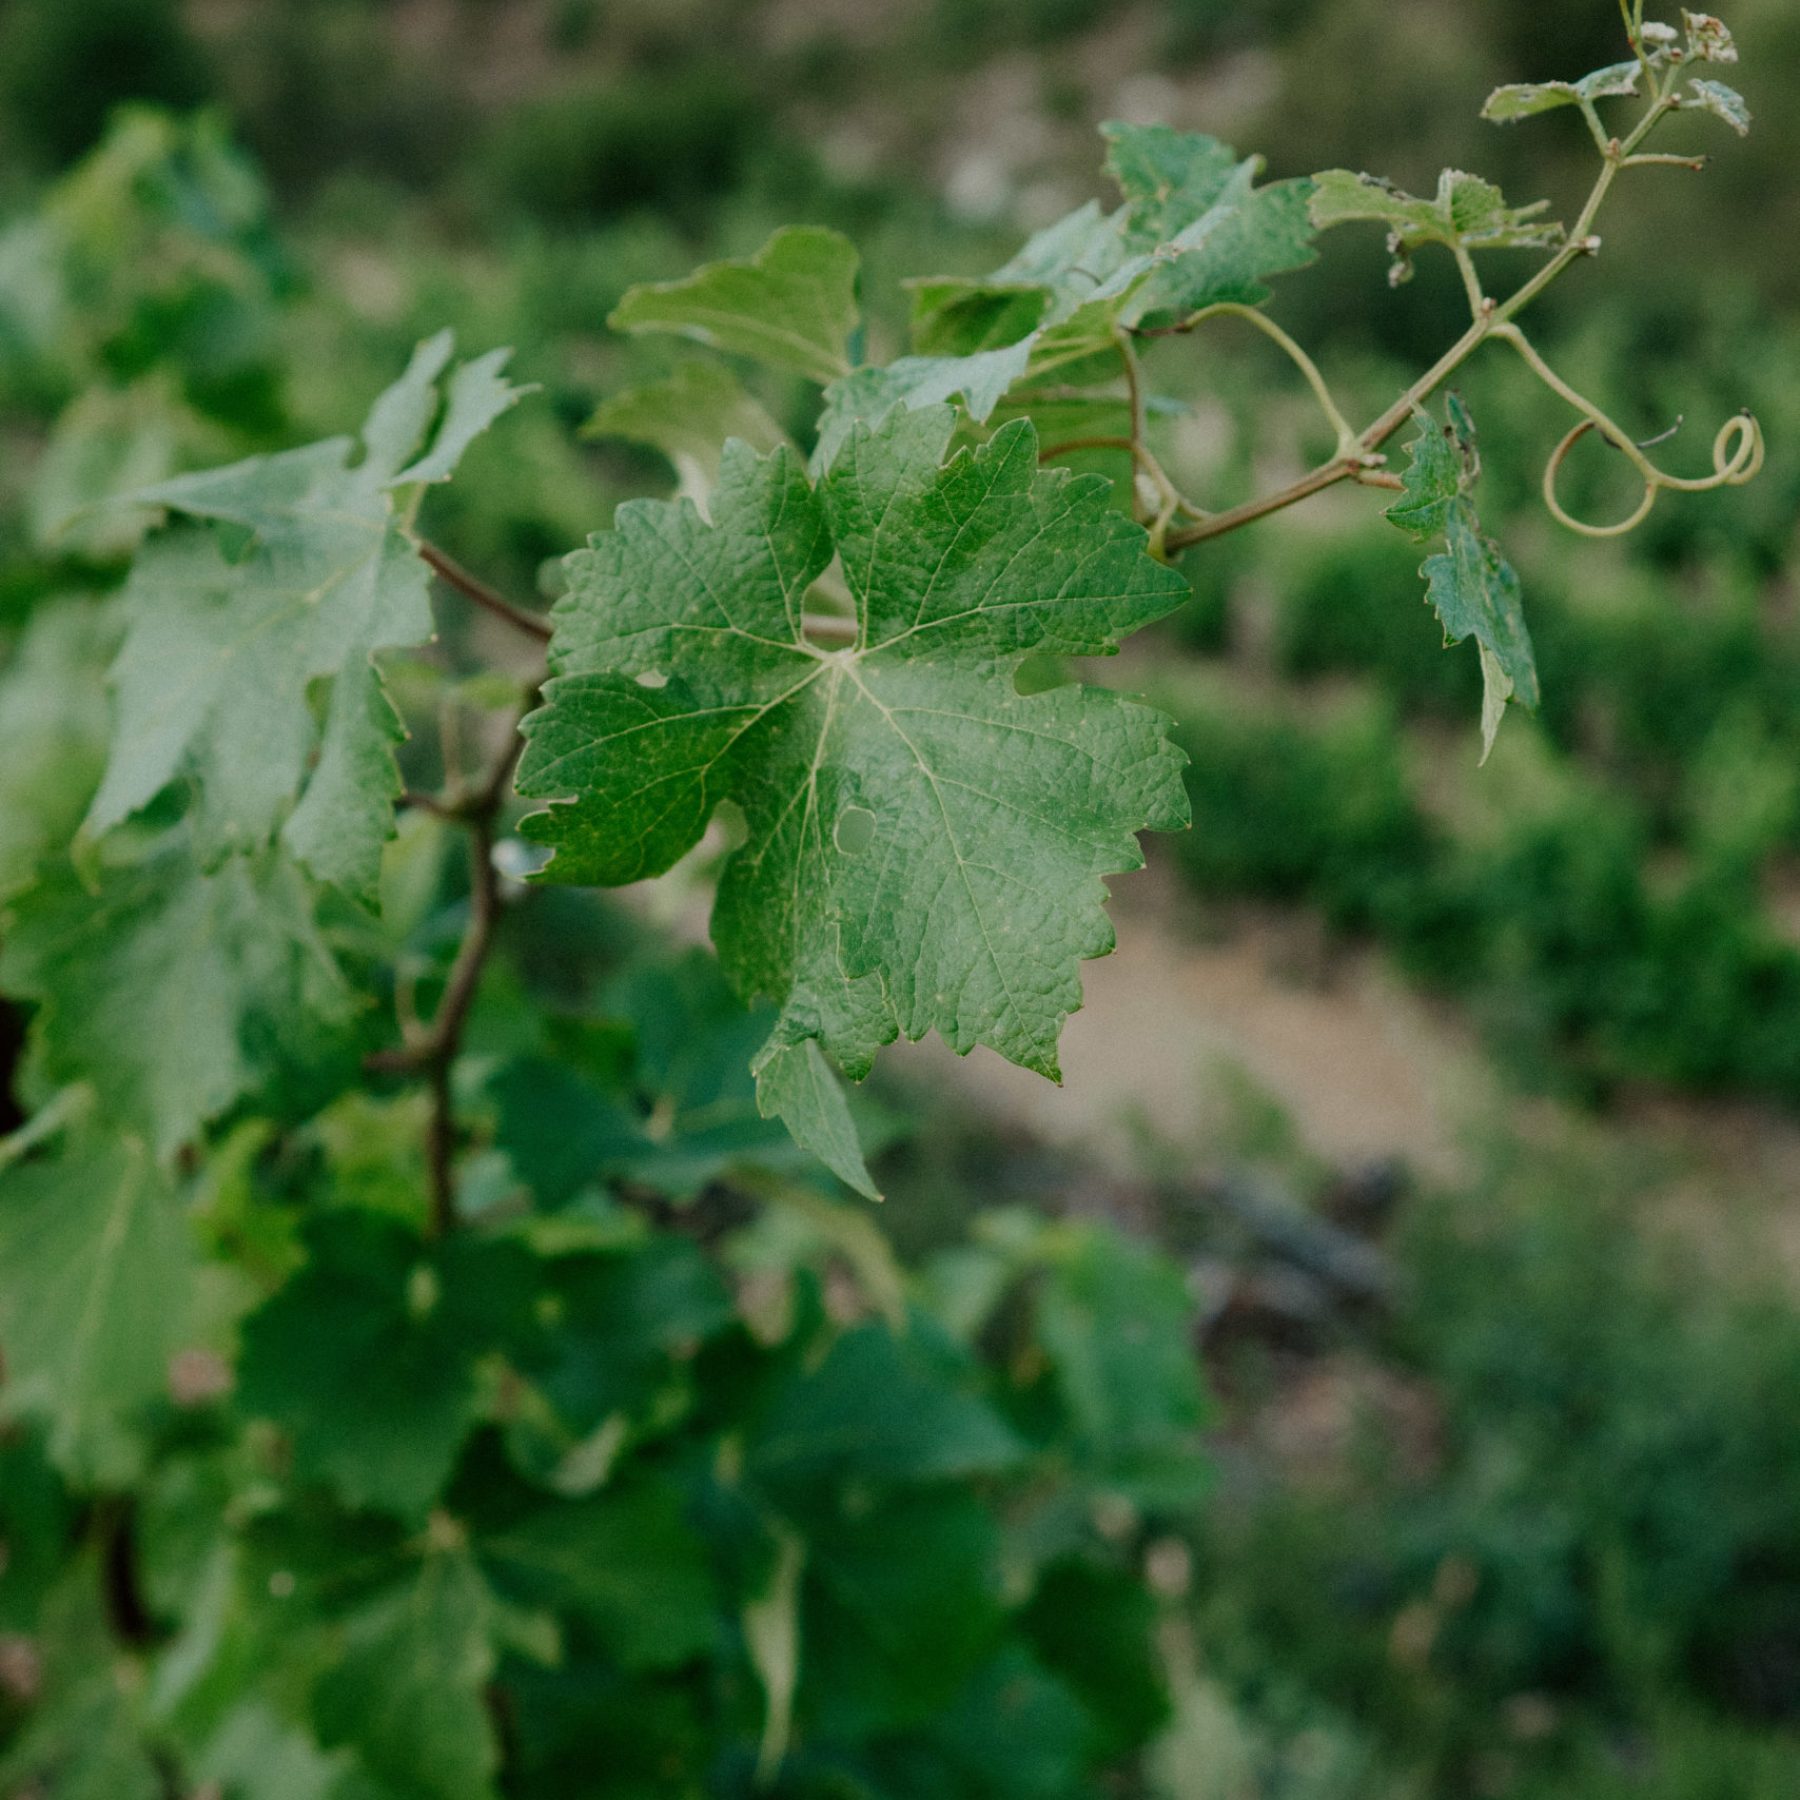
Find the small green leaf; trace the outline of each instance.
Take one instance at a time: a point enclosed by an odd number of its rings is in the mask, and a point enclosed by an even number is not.
[[[117,643],[117,610],[73,598],[39,605],[11,647],[5,670],[0,671],[0,900],[27,885],[40,861],[72,839],[105,765],[109,717],[102,670]]]
[[[49,1453],[60,1469],[89,1485],[119,1485],[135,1476],[141,1449],[134,1415],[168,1392],[169,1360],[183,1343],[196,1258],[179,1196],[142,1138],[107,1135],[94,1124],[83,1124],[53,1154],[5,1171],[0,1190],[0,1348],[8,1375],[0,1396],[9,1415],[42,1413],[49,1421]]]
[[[873,1201],[882,1198],[869,1172],[842,1087],[815,1039],[808,1037],[794,1045],[771,1040],[754,1063],[759,1107],[765,1117],[778,1117],[802,1148],[819,1158],[838,1178]]]
[[[1447,551],[1427,559],[1421,570],[1428,583],[1428,598],[1443,625],[1447,645],[1474,635],[1479,646],[1484,685],[1482,729],[1484,762],[1491,751],[1506,704],[1513,700],[1534,711],[1541,695],[1530,638],[1524,621],[1518,576],[1490,539],[1482,535],[1472,507],[1465,498],[1452,504],[1446,520]]]
[[[1590,103],[1607,98],[1634,96],[1637,92],[1641,67],[1635,60],[1607,66],[1572,82],[1560,81],[1530,84],[1509,84],[1496,89],[1483,106],[1481,117],[1496,123],[1513,123],[1560,107]]]
[[[496,1800],[500,1755],[485,1691],[498,1663],[493,1641],[499,1623],[497,1603],[466,1550],[432,1549],[411,1579],[376,1596],[346,1621],[340,1655],[315,1688],[313,1710],[321,1741],[328,1746],[350,1744],[387,1791],[416,1800]]]
[[[958,400],[972,419],[985,423],[1009,390],[1026,374],[1039,338],[1035,334],[1013,346],[960,356],[899,358],[890,364],[860,368],[828,389],[818,425],[818,440],[812,463],[815,472],[829,467],[857,424],[877,422],[898,404],[914,410]]]
[[[630,288],[607,321],[617,331],[669,331],[825,384],[849,372],[848,341],[858,319],[855,291],[859,257],[851,244],[836,231],[814,227],[790,227],[777,231],[752,258],[709,263],[684,279]]]
[[[828,467],[855,421],[876,421],[895,403],[918,409],[960,397],[971,418],[985,422],[1008,391],[1025,378],[1089,373],[1081,366],[1100,358],[1099,380],[1117,378],[1116,333],[1154,317],[1182,317],[1220,300],[1257,305],[1269,297],[1265,277],[1310,263],[1314,253],[1306,180],[1256,186],[1262,158],[1242,158],[1217,139],[1158,126],[1108,124],[1108,166],[1125,203],[1108,214],[1092,201],[1039,232],[1004,266],[982,281],[940,277],[915,284],[915,354],[884,367],[856,371],[830,388],[814,467]]]
[[[1689,82],[1689,97],[1683,97],[1680,103],[1684,109],[1704,111],[1722,120],[1740,136],[1748,136],[1753,120],[1745,101],[1737,91],[1718,81],[1697,78]]]
[[[1464,491],[1471,473],[1473,450],[1472,438],[1452,427],[1440,427],[1421,409],[1414,410],[1420,434],[1406,446],[1411,460],[1404,474],[1402,498],[1386,509],[1384,517],[1419,540],[1442,535],[1451,505]]]
[[[597,409],[581,432],[587,438],[620,438],[659,450],[675,467],[681,493],[702,507],[717,479],[723,444],[731,438],[741,439],[758,452],[768,452],[787,442],[787,437],[729,370],[714,363],[692,360],[681,363],[667,378],[610,396]]]

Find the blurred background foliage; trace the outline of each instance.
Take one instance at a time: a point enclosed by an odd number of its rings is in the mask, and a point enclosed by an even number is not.
[[[956,1098],[924,1059],[879,1092],[888,1228],[968,1402],[969,1456],[835,1549],[842,1577],[816,1628],[856,1692],[805,1691],[800,1718],[859,1719],[848,1761],[829,1742],[789,1767],[795,1794],[1160,1794],[1168,1800],[1788,1800],[1800,1778],[1800,624],[1792,573],[1800,498],[1800,119],[1781,83],[1800,63],[1800,8],[1742,0],[1731,10],[1757,130],[1706,173],[1635,176],[1606,221],[1604,255],[1545,300],[1545,342],[1615,416],[1647,435],[1689,421],[1672,460],[1745,404],[1765,421],[1770,467],[1750,488],[1664,505],[1633,539],[1593,546],[1558,534],[1535,500],[1540,457],[1565,427],[1553,399],[1492,357],[1461,381],[1484,436],[1487,518],[1521,568],[1546,699],[1476,772],[1474,653],[1442,651],[1419,601],[1415,551],[1351,493],[1192,554],[1195,603],[1114,675],[1176,712],[1192,759],[1193,833],[1161,845],[1124,921],[1181,979],[1140,990],[1138,1012],[1094,1005],[1083,1065],[1124,1071],[1053,1134],[1004,1080]],[[870,352],[903,347],[904,274],[980,270],[1097,185],[1096,121],[1154,117],[1266,151],[1278,176],[1345,163],[1427,190],[1443,164],[1476,169],[1573,212],[1593,154],[1574,116],[1498,131],[1474,116],[1496,82],[1576,74],[1619,54],[1615,8],[1468,0],[358,0],[7,0],[0,18],[0,891],[79,819],[104,749],[108,600],[144,522],[81,507],[167,473],[342,430],[429,330],[509,344],[544,395],[474,450],[435,527],[463,562],[526,592],[622,498],[669,487],[657,458],[577,431],[604,395],[669,365],[602,324],[626,286],[754,248],[777,222],[835,224],[862,247]],[[575,1068],[594,1143],[683,1090],[655,1046],[685,1014],[665,952],[639,975],[641,913],[542,896],[481,1014],[495,1152],[545,1193],[542,1058]],[[805,1385],[806,1357],[896,1354],[831,1285],[862,1253],[792,1199],[746,1226],[746,1134],[612,1156],[613,1173],[736,1233],[732,1281],[776,1310],[759,1335],[698,1300],[704,1381]],[[690,1792],[660,1775],[736,1730],[748,1675],[724,1660],[703,1703],[648,1650],[649,1687],[620,1685],[603,1597],[565,1667],[518,1678],[551,1747],[521,1793]],[[1157,355],[1170,457],[1224,505],[1325,449],[1285,367],[1229,328]],[[1455,333],[1460,297],[1446,268],[1390,292],[1377,234],[1335,233],[1275,310],[1371,415]],[[1216,1391],[1209,1488],[1119,1474],[1130,1394],[1094,1403],[1035,1374],[1149,1315],[1180,1337],[1171,1279],[1199,1311],[1195,1345]],[[35,1795],[33,1627],[70,1505],[27,1433],[0,1441],[0,1718],[17,1796]],[[341,1103],[262,1182],[375,1194],[409,1182],[394,1120]],[[967,1484],[1015,1478],[995,1431],[1133,1504],[1070,1526]],[[1019,1738],[997,1747],[949,1703],[953,1684],[1005,1637]],[[1135,1074],[1219,993],[1227,1024],[1199,1032],[1214,1072],[1139,1098]],[[1392,1110],[1355,1119],[1362,1038],[1410,1032]],[[1040,1533],[1030,1605],[1002,1596],[997,1516]],[[660,1447],[666,1472],[716,1449],[703,1383]],[[724,1515],[708,1526],[758,1593],[782,1551]],[[411,942],[445,942],[441,871],[412,875]],[[1598,451],[1570,473],[1578,509],[1602,514],[1626,496]],[[1171,1376],[1149,1435],[1186,1443],[1200,1400]],[[884,1587],[877,1541],[915,1546],[909,1611]],[[175,1461],[149,1504],[176,1520],[201,1458]],[[556,1044],[529,1042],[527,997],[565,1004]],[[628,1233],[590,1254],[646,1277],[645,1241]],[[450,651],[477,661],[505,651],[449,614]],[[173,1539],[151,1563],[173,1594],[193,1575]],[[799,432],[808,396],[772,385],[760,397]],[[635,1785],[579,1786],[598,1746]],[[1446,1061],[1479,1098],[1432,1110]],[[694,935],[679,881],[658,917]],[[1032,1267],[1038,1316],[1004,1294]]]

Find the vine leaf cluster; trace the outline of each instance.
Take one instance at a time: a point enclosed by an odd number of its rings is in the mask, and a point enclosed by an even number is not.
[[[438,1230],[456,1223],[454,1064],[503,905],[495,852],[516,793],[543,804],[518,829],[551,855],[538,880],[607,886],[659,875],[691,850],[728,801],[747,830],[722,863],[712,933],[735,989],[777,1010],[755,1062],[761,1106],[849,1184],[874,1193],[838,1074],[861,1079],[884,1043],[936,1030],[960,1053],[981,1045],[1054,1078],[1059,1029],[1079,1001],[1079,963],[1112,948],[1105,880],[1141,863],[1138,834],[1186,822],[1179,760],[1160,717],[1122,695],[1075,683],[1026,692],[1032,659],[1106,655],[1183,599],[1180,554],[1344,481],[1399,495],[1387,516],[1436,548],[1421,573],[1447,642],[1474,638],[1484,677],[1484,755],[1509,704],[1535,706],[1539,689],[1517,576],[1477,520],[1474,426],[1457,400],[1441,428],[1423,407],[1485,343],[1502,342],[1578,415],[1545,469],[1546,503],[1573,529],[1605,535],[1638,523],[1664,493],[1741,483],[1761,465],[1761,431],[1747,414],[1726,422],[1706,476],[1672,475],[1552,367],[1517,321],[1538,294],[1600,248],[1594,221],[1622,173],[1697,162],[1644,149],[1658,123],[1685,109],[1745,127],[1745,103],[1708,72],[1737,59],[1729,31],[1708,14],[1665,28],[1624,7],[1631,58],[1579,79],[1500,88],[1485,113],[1503,124],[1576,108],[1601,158],[1593,191],[1568,229],[1471,174],[1447,170],[1429,199],[1352,170],[1264,183],[1262,163],[1206,136],[1132,124],[1103,129],[1117,204],[1077,207],[989,275],[913,282],[910,350],[887,363],[863,363],[856,252],[834,231],[782,229],[754,256],[628,292],[611,320],[622,332],[673,334],[715,355],[604,403],[588,429],[652,443],[677,469],[676,500],[633,502],[567,562],[565,591],[549,620],[500,594],[419,535],[419,508],[475,439],[521,398],[499,351],[451,369],[447,334],[423,343],[360,434],[157,484],[129,498],[164,512],[126,587],[111,755],[73,857],[11,903],[3,970],[11,990],[39,1002],[34,1068],[45,1086],[90,1081],[107,1095],[105,1129],[147,1146],[161,1167],[248,1094],[350,1039],[357,1003],[319,905],[372,906],[397,806],[412,803],[469,837],[469,923],[429,1022],[399,993],[398,1040],[371,1058],[373,1072],[422,1081],[430,1097],[428,1160]],[[1272,279],[1312,262],[1320,231],[1365,222],[1386,228],[1400,279],[1421,252],[1447,253],[1463,278],[1470,318],[1457,340],[1367,427],[1354,426],[1315,361],[1266,310]],[[1228,319],[1260,331],[1294,363],[1335,437],[1332,456],[1288,485],[1222,508],[1182,491],[1153,443],[1155,361]],[[432,577],[547,648],[546,682],[489,767],[429,795],[404,792],[394,757],[404,735],[376,658],[432,638]],[[1558,497],[1558,471],[1592,432],[1643,479],[1641,503],[1616,524],[1576,520]],[[815,383],[820,402],[810,450],[788,441],[741,372],[746,365]],[[1510,294],[1490,291],[1495,255],[1543,258]],[[1117,482],[1058,466],[1083,449],[1124,458]],[[1389,471],[1383,446],[1411,421],[1419,428],[1405,475]],[[1637,116],[1615,130],[1600,111],[1631,103]]]

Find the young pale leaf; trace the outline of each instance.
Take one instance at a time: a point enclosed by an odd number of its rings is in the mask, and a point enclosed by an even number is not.
[[[1512,123],[1553,109],[1607,98],[1635,96],[1641,68],[1635,60],[1607,66],[1573,81],[1505,85],[1495,90],[1483,106],[1481,116],[1496,123]]]
[[[1446,551],[1428,558],[1420,570],[1428,582],[1428,598],[1443,626],[1447,645],[1473,635],[1479,647],[1484,686],[1482,727],[1484,760],[1491,751],[1506,704],[1513,700],[1534,711],[1540,701],[1539,686],[1530,637],[1524,621],[1518,576],[1491,540],[1481,534],[1474,510],[1465,497],[1452,503],[1446,519]]]
[[[446,332],[420,346],[402,378],[377,401],[364,428],[364,456],[353,466],[351,441],[343,438],[162,483],[131,498],[166,508],[186,521],[152,539],[140,555],[126,589],[127,639],[112,671],[118,715],[111,757],[86,825],[101,832],[134,814],[179,776],[194,782],[193,816],[205,854],[263,846],[299,797],[282,830],[289,845],[317,876],[371,900],[400,785],[392,752],[403,731],[371,658],[381,649],[421,643],[432,634],[427,571],[412,549],[393,501],[395,489],[447,479],[467,444],[525,392],[501,379],[504,351],[465,365],[452,376],[441,422],[411,463],[440,404],[436,383],[452,352]],[[323,729],[314,721],[315,684],[329,682]]]
[[[11,648],[6,667],[0,674],[0,899],[28,885],[40,861],[72,839],[104,767],[109,720],[103,669],[117,643],[117,616],[114,608],[72,599],[38,605]]]
[[[109,1135],[84,1123],[51,1155],[5,1171],[0,1193],[0,1349],[6,1363],[5,1412],[47,1415],[50,1455],[64,1472],[85,1484],[122,1485],[137,1474],[139,1450],[133,1416],[168,1391],[169,1360],[182,1345],[196,1258],[179,1197],[142,1138]]]
[[[674,465],[681,493],[702,507],[717,478],[721,450],[726,439],[739,438],[761,453],[787,442],[786,436],[730,371],[714,363],[695,360],[682,363],[665,379],[613,395],[600,405],[581,433],[587,438],[620,438],[656,449]]]
[[[375,1597],[347,1622],[341,1653],[315,1689],[313,1709],[320,1740],[328,1746],[351,1745],[386,1792],[416,1800],[496,1800],[499,1753],[486,1692],[498,1662],[494,1642],[500,1624],[498,1603],[466,1550],[432,1549],[410,1580]]]
[[[1452,169],[1443,170],[1435,196],[1428,200],[1409,195],[1384,179],[1337,168],[1317,175],[1310,205],[1313,222],[1321,229],[1361,220],[1387,225],[1396,259],[1389,277],[1396,284],[1410,278],[1412,252],[1428,242],[1470,250],[1509,248],[1555,248],[1564,238],[1561,224],[1541,218],[1550,203],[1542,200],[1522,207],[1509,207],[1501,190],[1479,177]]]
[[[537,1290],[532,1259],[517,1244],[464,1237],[429,1247],[396,1222],[346,1206],[317,1216],[306,1233],[311,1260],[244,1327],[239,1393],[246,1411],[275,1420],[291,1437],[295,1471],[305,1480],[329,1483],[352,1507],[378,1507],[403,1515],[421,1515],[439,1495],[474,1417],[474,1367],[479,1358],[526,1332]]]
[[[814,227],[789,227],[778,230],[752,258],[710,263],[682,280],[640,285],[628,291],[607,321],[616,330],[670,332],[826,383],[849,373],[848,341],[857,324],[856,285],[859,258],[853,246],[836,231]]]
[[[1689,82],[1689,96],[1682,99],[1680,103],[1684,109],[1705,111],[1722,120],[1740,136],[1748,136],[1753,120],[1746,103],[1740,93],[1723,83],[1708,79],[1695,79]]]
[[[827,467],[855,421],[876,419],[896,403],[919,409],[959,397],[972,418],[984,422],[1019,381],[1073,372],[1093,358],[1106,358],[1101,378],[1116,378],[1115,335],[1148,319],[1182,317],[1218,301],[1259,304],[1269,296],[1263,278],[1312,261],[1314,232],[1307,210],[1310,182],[1288,181],[1257,187],[1262,158],[1242,158],[1215,138],[1153,126],[1109,124],[1107,168],[1121,190],[1123,204],[1106,214],[1092,201],[1036,234],[1006,265],[982,281],[935,278],[916,284],[913,320],[916,354],[882,368],[860,369],[828,389],[815,467]]]
[[[1732,33],[1717,16],[1682,8],[1682,16],[1689,57],[1695,60],[1734,63],[1738,62],[1738,52]]]
[[[955,419],[941,407],[855,430],[831,471],[813,487],[793,456],[727,448],[710,527],[689,506],[633,502],[569,564],[570,590],[558,606],[545,706],[527,721],[520,793],[556,802],[521,828],[556,851],[547,878],[614,885],[660,873],[694,845],[720,799],[738,801],[749,839],[725,864],[712,928],[725,968],[741,991],[781,1002],[775,1045],[816,1041],[859,1079],[882,1043],[936,1029],[961,1053],[979,1043],[1052,1076],[1061,1021],[1079,1004],[1079,961],[1111,950],[1103,877],[1142,866],[1135,833],[1186,822],[1180,758],[1159,715],[1110,693],[1072,686],[1022,696],[1013,678],[1029,653],[1100,654],[1186,598],[1187,582],[1146,554],[1144,532],[1110,508],[1103,480],[1037,470],[1035,434],[1023,420],[944,464]],[[808,590],[836,557],[856,606],[855,641],[840,649],[812,644],[802,624]]]
[[[1453,391],[1447,397],[1448,425],[1440,427],[1421,409],[1414,410],[1420,434],[1408,444],[1411,461],[1404,475],[1402,498],[1387,509],[1385,517],[1417,540],[1443,535],[1446,550],[1427,559],[1420,571],[1429,584],[1427,597],[1443,624],[1446,646],[1476,637],[1484,680],[1483,761],[1490,751],[1508,700],[1534,710],[1539,702],[1539,687],[1530,638],[1523,618],[1518,577],[1492,542],[1482,534],[1470,496],[1480,468],[1474,424],[1461,397]]]
[[[301,872],[273,853],[230,859],[210,873],[200,866],[179,830],[134,858],[104,864],[91,891],[68,864],[56,865],[12,904],[0,957],[0,980],[7,992],[40,1002],[33,1043],[38,1068],[53,1082],[92,1081],[118,1128],[144,1136],[165,1159],[240,1098],[290,1070],[316,1065],[338,1045],[359,1004],[314,923],[313,896]]]

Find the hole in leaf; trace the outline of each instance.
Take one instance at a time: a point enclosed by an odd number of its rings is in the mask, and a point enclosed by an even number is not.
[[[711,828],[717,836],[724,852],[733,852],[743,847],[749,840],[749,825],[745,814],[737,802],[727,798],[719,802],[712,817]]]
[[[846,856],[855,857],[866,852],[874,840],[876,825],[875,816],[865,808],[853,806],[846,809],[839,817],[834,830],[834,840],[839,851]]]
[[[1067,659],[1058,655],[1040,652],[1028,655],[1019,666],[1014,677],[1015,691],[1024,698],[1068,684],[1073,677]]]
[[[660,670],[651,669],[640,672],[635,678],[637,685],[646,689],[659,690],[667,686],[669,679],[667,673]]]

